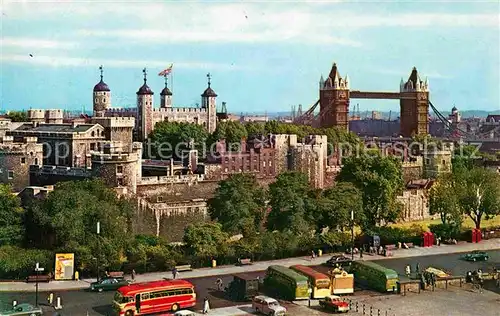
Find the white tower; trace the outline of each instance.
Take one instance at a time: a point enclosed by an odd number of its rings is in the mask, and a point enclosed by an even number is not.
[[[147,75],[146,68],[143,69],[144,79],[144,83],[137,92],[137,125],[138,135],[141,141],[147,140],[148,135],[153,131],[153,97],[154,93],[147,84]]]
[[[206,109],[207,115],[207,121],[208,123],[206,127],[210,133],[214,132],[216,128],[216,99],[217,95],[211,87],[211,76],[209,72],[207,75],[208,83],[208,87],[201,96],[202,98],[202,108]]]
[[[107,84],[103,82],[103,69],[102,65],[99,67],[100,71],[100,82],[95,85],[93,91],[93,113],[94,117],[104,117],[105,112],[111,105],[111,93],[109,88]]]

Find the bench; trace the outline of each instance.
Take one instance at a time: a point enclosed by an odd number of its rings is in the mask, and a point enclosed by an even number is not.
[[[239,259],[238,265],[242,266],[247,265],[251,265],[252,263],[251,259],[247,258],[245,259]]]
[[[392,251],[398,249],[398,247],[394,244],[389,244],[391,245],[386,245],[385,248],[387,251]]]
[[[109,277],[120,278],[124,276],[124,272],[118,271],[114,271],[116,272],[110,272],[108,273]]]
[[[187,271],[192,271],[192,268],[190,264],[186,265],[183,265],[175,266],[175,268],[178,272]]]
[[[41,274],[39,275],[31,275],[27,277],[26,281],[27,283],[40,282],[49,282],[51,278],[50,277],[49,275],[45,274]]]

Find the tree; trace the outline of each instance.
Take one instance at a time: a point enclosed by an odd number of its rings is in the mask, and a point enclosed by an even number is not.
[[[441,174],[430,189],[429,200],[429,211],[431,215],[439,214],[443,225],[452,225],[460,227],[462,222],[462,214],[459,203],[458,197],[455,191],[456,184],[454,180],[453,174]]]
[[[213,141],[224,139],[229,146],[229,150],[237,150],[239,147],[242,140],[247,138],[248,134],[246,129],[244,125],[237,121],[228,121],[224,122],[220,122],[217,127],[212,136]]]
[[[338,182],[334,187],[326,189],[322,193],[322,198],[318,204],[319,213],[321,216],[320,228],[327,227],[331,229],[339,229],[341,230],[352,225],[351,212],[354,212],[354,224],[362,224],[364,221],[363,204],[361,192],[352,183],[346,182]]]
[[[15,245],[23,240],[24,232],[24,228],[22,224],[24,211],[21,206],[20,200],[11,190],[10,186],[4,184],[0,184],[0,245]]]
[[[183,239],[184,242],[187,246],[188,253],[196,257],[203,258],[215,257],[221,254],[225,254],[227,249],[227,244],[228,236],[222,229],[222,225],[218,223],[208,222],[202,222],[204,223],[192,224],[186,227]]]
[[[247,235],[252,231],[259,230],[264,217],[265,207],[265,192],[259,185],[254,176],[247,174],[234,174],[228,179],[220,182],[213,198],[208,201],[209,211],[212,219],[216,220],[221,224],[224,231],[235,234],[240,233]]]
[[[314,220],[308,216],[310,215],[308,205],[310,205],[309,198],[310,186],[306,175],[298,172],[287,172],[279,175],[274,183],[269,186],[269,205],[271,208],[267,221],[267,227],[271,230],[280,230],[278,231],[291,230],[297,232],[304,232],[310,229],[310,224]]]
[[[259,122],[247,122],[245,125],[246,130],[249,137],[262,135],[265,134],[265,127],[263,123]]]
[[[10,111],[7,113],[7,117],[13,122],[26,122],[30,121],[28,119],[27,112],[23,111]]]
[[[56,185],[55,190],[49,194],[45,200],[33,203],[28,207],[26,216],[27,242],[30,246],[39,248],[52,249],[77,253],[84,267],[96,267],[93,258],[97,252],[97,245],[100,244],[103,265],[109,265],[116,264],[122,260],[127,240],[124,236],[130,236],[130,221],[135,207],[130,201],[117,197],[115,191],[105,186],[102,181],[94,180],[73,182],[62,182]],[[96,232],[97,222],[100,222],[101,230],[98,236]]]
[[[194,123],[176,122],[170,122],[164,121],[156,124],[154,129],[149,136],[150,142],[144,152],[146,157],[150,159],[162,159],[179,158],[183,156],[182,151],[189,148],[191,141],[193,141],[194,148],[197,149],[200,156],[204,155],[205,143],[209,134],[203,126]]]
[[[455,183],[454,188],[454,192],[458,197],[459,204],[464,214],[473,220],[477,229],[481,229],[481,221],[485,215],[487,219],[500,213],[500,175],[496,172],[492,170],[480,167],[472,168],[461,168],[454,170],[453,175]]]
[[[371,155],[363,155],[344,159],[344,165],[336,180],[342,182],[350,182],[360,190],[362,197],[365,221],[362,224],[363,229],[370,229],[381,223],[393,222],[399,218],[401,213],[401,205],[397,202],[396,197],[403,191],[404,185],[401,162],[394,157],[383,156],[378,153]]]

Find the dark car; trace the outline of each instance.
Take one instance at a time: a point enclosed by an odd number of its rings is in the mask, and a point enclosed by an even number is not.
[[[473,251],[465,255],[463,258],[468,261],[486,261],[489,259],[489,255],[485,252],[475,250],[477,251]]]
[[[259,285],[259,278],[248,274],[240,274],[238,275],[233,275],[234,279],[230,282],[228,287],[225,289],[226,295],[230,297],[233,301],[240,301],[249,300],[253,298],[254,296],[258,295]]]
[[[24,303],[20,304],[19,304],[12,308],[8,310],[2,311],[0,311],[0,316],[36,316],[43,315],[43,313],[41,309],[30,304]]]
[[[108,290],[116,290],[119,288],[130,284],[130,280],[126,280],[122,277],[108,277],[110,278],[105,278],[99,281],[100,282],[95,282],[91,283],[90,288],[91,291],[98,291],[100,292]]]
[[[326,261],[326,265],[333,267],[337,266],[335,265],[343,266],[350,265],[352,261],[351,259],[343,255],[335,255],[330,258],[330,259]]]

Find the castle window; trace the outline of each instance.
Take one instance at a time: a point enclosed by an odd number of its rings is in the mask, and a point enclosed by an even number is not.
[[[118,165],[116,169],[116,171],[118,174],[122,174],[123,172],[123,167],[122,165]]]
[[[442,163],[445,167],[446,163],[446,160],[443,159],[442,162]]]
[[[427,165],[431,164],[430,163],[430,159],[428,158],[425,160]]]
[[[266,167],[266,161],[263,161],[263,167]]]
[[[21,164],[25,164],[26,163],[26,159],[27,158],[23,157],[21,159]]]
[[[119,186],[123,186],[124,185],[123,182],[123,178],[118,178],[117,181],[117,185]]]
[[[96,143],[91,143],[90,146],[90,150],[95,150],[96,148]]]
[[[98,101],[97,97],[95,100],[95,103],[99,102]]]
[[[95,132],[93,130],[91,133],[92,138],[93,137],[95,136]]]
[[[38,158],[35,158],[34,163],[36,165],[38,165]]]
[[[14,171],[10,170],[8,170],[8,179],[13,179],[14,177]]]
[[[162,196],[158,196],[157,199],[158,204],[159,202],[163,202],[163,197]]]
[[[104,137],[104,131],[101,131],[101,136]]]
[[[269,160],[268,164],[270,168],[272,165],[272,160]]]

